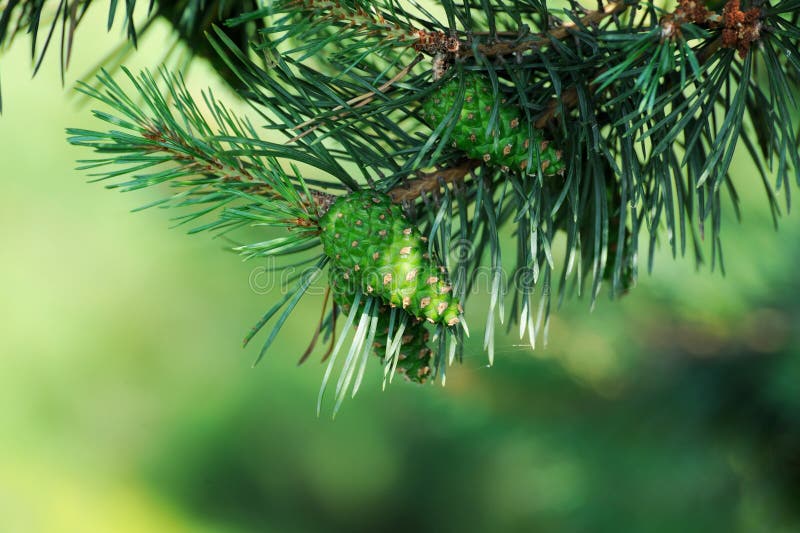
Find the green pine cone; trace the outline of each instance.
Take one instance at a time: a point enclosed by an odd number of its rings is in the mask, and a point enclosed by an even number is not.
[[[424,322],[403,311],[399,311],[397,317],[407,320],[397,357],[396,372],[402,374],[409,381],[421,384],[426,382],[431,373],[431,362],[432,352],[427,344],[429,335]],[[343,277],[344,271],[334,266],[329,269],[329,281],[334,302],[345,313],[349,313],[355,297],[355,291],[360,290],[352,281]],[[385,352],[387,338],[389,331],[391,309],[384,305],[378,311],[378,321],[373,346],[375,355],[382,358]],[[397,331],[400,322],[396,319],[393,330]]]
[[[393,307],[401,307],[413,316],[433,322],[455,327],[462,311],[460,304],[452,294],[452,288],[445,279],[446,269],[436,264],[428,256],[426,240],[415,226],[406,219],[398,205],[393,204],[389,196],[371,191],[359,191],[337,199],[320,219],[321,239],[325,253],[331,258],[334,266],[342,270],[343,279],[353,279],[365,294],[376,296]]]
[[[432,351],[428,346],[429,333],[424,322],[412,322],[406,326],[402,339],[395,371],[401,374],[409,381],[421,384],[425,383],[431,375],[431,365]],[[374,347],[377,355],[382,357],[385,350],[385,343],[388,332],[388,325],[383,329],[379,329],[374,342]]]
[[[528,130],[523,121],[523,115],[518,107],[500,102],[495,130],[487,134],[487,126],[494,102],[491,85],[484,77],[477,73],[466,73],[464,99],[460,115],[451,135],[453,146],[465,152],[470,158],[481,159],[487,163],[516,171],[524,171],[527,167],[529,147],[531,143],[538,143],[539,160],[534,150],[531,169],[539,167],[545,175],[553,175],[561,172],[564,168],[561,152],[555,149],[545,140],[541,131],[534,128],[532,137],[528,137]],[[459,78],[452,78],[436,92],[422,103],[422,117],[432,127],[438,125],[453,107],[459,88]]]

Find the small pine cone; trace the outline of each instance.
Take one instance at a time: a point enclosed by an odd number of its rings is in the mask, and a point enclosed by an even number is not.
[[[460,114],[451,136],[455,147],[465,152],[470,158],[483,160],[488,164],[519,172],[526,171],[529,151],[533,144],[532,174],[538,166],[545,175],[554,175],[565,169],[561,153],[544,140],[541,130],[533,128],[530,135],[519,107],[500,103],[494,129],[488,133],[487,128],[494,103],[491,85],[480,73],[465,73],[465,94]],[[459,79],[454,77],[422,103],[422,116],[429,126],[436,127],[454,107],[459,88]]]
[[[433,322],[453,326],[458,325],[461,307],[446,279],[446,272],[443,266],[435,264],[426,253],[427,245],[418,229],[405,218],[400,207],[392,203],[389,196],[371,191],[359,191],[337,199],[319,222],[321,232],[320,236],[325,253],[332,259],[333,267],[341,271],[342,279],[353,282],[363,293],[377,297],[390,306],[400,307],[413,316]]]
[[[432,351],[428,345],[429,334],[424,322],[411,320],[406,325],[397,357],[396,372],[401,374],[409,381],[421,384],[425,383],[431,375],[431,365]],[[389,311],[379,315],[378,330],[374,343],[376,355],[382,357],[385,349],[386,336],[388,332]]]

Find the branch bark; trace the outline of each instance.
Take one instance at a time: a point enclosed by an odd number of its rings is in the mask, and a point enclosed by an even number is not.
[[[538,35],[532,39],[521,42],[507,41],[500,41],[489,44],[479,44],[476,51],[481,55],[488,57],[516,54],[545,46],[553,40],[562,40],[569,37],[571,31],[581,26],[591,26],[596,24],[608,17],[620,13],[639,2],[627,3],[623,0],[613,0],[601,9],[589,12],[580,19],[580,23],[569,22],[542,35]],[[460,58],[472,57],[474,53],[473,47],[469,41],[462,41],[456,54]]]
[[[479,166],[482,162],[472,159],[464,159],[459,163],[448,168],[425,173],[418,173],[417,178],[408,181],[400,185],[389,191],[389,194],[395,203],[400,203],[408,201],[413,201],[424,194],[439,190],[441,186],[463,180],[468,173]]]

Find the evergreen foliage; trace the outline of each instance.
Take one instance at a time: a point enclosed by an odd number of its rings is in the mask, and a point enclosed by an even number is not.
[[[98,87],[83,85],[81,89],[107,108],[94,114],[108,125],[99,131],[70,130],[70,142],[96,151],[84,168],[126,190],[168,183],[176,190],[157,205],[185,208],[179,220],[196,231],[225,232],[252,225],[289,227],[290,234],[237,247],[247,257],[296,256],[302,265],[315,267],[293,277],[294,285],[264,316],[245,341],[274,320],[260,355],[265,352],[299,300],[330,261],[320,245],[320,219],[340,196],[362,189],[388,195],[427,238],[430,256],[438,258],[469,318],[469,297],[482,272],[488,272],[490,296],[483,343],[492,361],[496,323],[516,323],[532,347],[546,326],[552,303],[587,292],[593,305],[605,283],[614,298],[634,287],[640,263],[651,269],[656,245],[668,246],[676,257],[689,251],[699,264],[709,252],[711,265],[723,269],[720,229],[723,208],[738,211],[736,187],[728,173],[737,147],[755,161],[775,221],[790,204],[791,183],[800,181],[800,133],[797,122],[800,69],[800,0],[656,3],[614,0],[589,9],[573,1],[556,6],[543,0],[441,0],[433,13],[420,4],[398,0],[281,0],[266,2],[157,2],[154,13],[171,20],[181,38],[202,56],[214,48],[214,65],[252,106],[252,118],[236,117],[207,92],[201,109],[176,73],[164,72],[161,83],[148,73],[122,72],[133,88],[126,91],[113,74],[101,73]],[[342,336],[335,338],[334,309],[319,324],[333,344],[326,382],[349,329],[354,329],[337,389],[337,407],[355,375],[354,393],[372,345],[385,296],[355,293]],[[32,35],[34,57],[42,54],[50,38],[37,48],[43,2],[7,1],[0,17],[0,43],[26,28]],[[69,17],[89,2],[60,3],[56,13],[61,25],[63,59],[80,18]],[[462,342],[448,344],[441,325],[431,341],[437,362],[461,357]],[[501,233],[511,231],[516,242],[510,258],[503,256]],[[480,124],[474,122],[474,87],[480,87]],[[397,357],[398,341],[386,340],[388,362]],[[136,38],[130,15],[134,1],[126,2],[128,34]],[[476,149],[468,143],[482,132],[489,145]],[[490,154],[508,156],[515,165],[493,162]],[[117,2],[110,2],[109,26],[113,20]],[[445,365],[435,364],[442,382]]]

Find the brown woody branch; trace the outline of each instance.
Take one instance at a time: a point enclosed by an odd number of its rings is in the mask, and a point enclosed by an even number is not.
[[[466,175],[481,164],[480,161],[472,159],[466,159],[453,166],[443,169],[425,173],[420,172],[415,179],[409,180],[389,191],[389,194],[395,203],[411,202],[425,194],[437,191],[445,185],[463,180]]]
[[[570,32],[580,27],[594,26],[604,19],[622,12],[633,4],[626,4],[624,0],[613,0],[600,10],[590,11],[580,19],[580,23],[570,22],[552,30],[543,35],[538,35],[532,39],[521,42],[503,41],[478,45],[477,50],[481,55],[489,57],[516,54],[548,45],[553,40],[562,40],[570,36]],[[475,54],[469,41],[462,41],[456,55],[462,58],[471,57]]]

